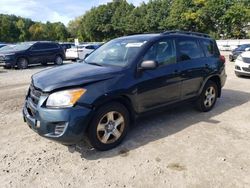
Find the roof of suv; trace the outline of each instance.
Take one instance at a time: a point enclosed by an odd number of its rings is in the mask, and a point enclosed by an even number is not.
[[[195,32],[182,31],[176,30],[172,30],[174,31],[166,31],[162,33],[148,34],[138,34],[127,36],[122,37],[119,39],[137,39],[148,40],[152,39],[156,37],[167,36],[167,35],[180,36],[189,36],[193,37],[206,38],[210,39],[212,38],[208,35],[203,33]]]

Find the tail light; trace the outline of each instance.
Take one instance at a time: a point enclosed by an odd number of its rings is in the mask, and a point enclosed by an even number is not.
[[[226,61],[225,57],[222,55],[221,54],[219,58],[222,63],[225,63]]]

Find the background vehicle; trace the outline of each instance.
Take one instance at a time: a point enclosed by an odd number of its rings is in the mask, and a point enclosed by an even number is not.
[[[244,44],[242,45],[241,45],[237,48],[235,50],[234,49],[230,55],[229,53],[229,59],[230,61],[234,61],[238,56],[239,55],[243,52],[247,51],[245,50],[250,50],[246,48],[250,48],[250,44]]]
[[[15,45],[13,44],[10,44],[6,45],[0,48],[0,54],[1,52],[2,51],[7,51],[12,49]]]
[[[7,45],[5,44],[0,43],[0,49],[5,46]]]
[[[250,51],[246,51],[246,52],[241,53],[237,58],[235,62],[235,74],[238,76],[250,76]]]
[[[58,65],[64,64],[63,63],[63,59],[65,58],[65,54],[63,49],[58,43],[52,42],[44,42],[40,41],[42,42],[26,42],[17,44],[13,46],[6,47],[6,49],[0,51],[0,64],[1,64],[7,68],[15,67],[16,66],[20,69],[25,69],[29,66],[27,65],[42,63],[40,64],[45,65],[49,62],[53,62]]]
[[[76,45],[73,43],[59,43],[64,50],[66,54],[66,50],[74,47]]]
[[[123,37],[110,41],[90,54],[82,63],[72,64],[40,72],[32,76],[32,82],[23,111],[24,119],[30,127],[44,137],[67,144],[73,144],[79,142],[86,133],[90,142],[96,149],[107,150],[117,146],[125,137],[134,118],[138,116],[162,107],[188,100],[194,101],[198,109],[203,112],[210,111],[215,105],[217,98],[221,96],[221,90],[226,81],[225,64],[225,58],[221,56],[215,41],[205,34],[189,32],[173,31],[160,34],[146,34]]]
[[[85,57],[91,53],[95,50],[101,46],[97,44],[83,44],[85,45],[81,45],[75,46],[72,48],[66,50],[66,58],[67,60],[71,60],[75,61],[79,59],[81,60],[86,58]]]
[[[222,45],[220,48],[221,51],[230,51],[231,50],[231,46],[229,45]]]

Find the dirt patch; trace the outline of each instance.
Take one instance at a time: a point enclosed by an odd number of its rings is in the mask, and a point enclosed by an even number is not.
[[[137,121],[135,126],[131,130],[123,143],[118,147],[109,151],[101,152],[94,150],[85,143],[81,144],[72,151],[66,146],[46,139],[33,132],[23,121],[21,113],[25,95],[29,86],[31,75],[45,68],[39,67],[26,70],[4,70],[0,68],[5,73],[0,75],[0,182],[1,187],[132,187],[241,187],[250,187],[250,162],[249,158],[250,154],[250,128],[249,123],[250,101],[250,88],[249,79],[237,78],[234,74],[234,64],[227,62],[226,66],[228,77],[225,87],[222,91],[222,96],[212,111],[207,113],[199,113],[190,106],[182,106],[167,110],[161,113],[154,114]]]
[[[181,171],[186,170],[186,167],[185,166],[178,163],[171,163],[166,167],[172,170]]]

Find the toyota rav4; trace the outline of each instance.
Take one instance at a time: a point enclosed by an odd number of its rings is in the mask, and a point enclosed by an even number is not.
[[[101,150],[108,150],[118,145],[125,137],[134,119],[144,113],[182,101],[191,100],[195,102],[197,108],[203,112],[211,111],[220,95],[226,80],[225,65],[225,58],[221,56],[215,41],[206,34],[180,31],[168,31],[160,34],[145,34],[122,37],[110,41],[102,46],[92,53],[82,62],[49,69],[38,73],[32,76],[32,82],[25,100],[23,111],[24,121],[35,131],[42,136],[68,145],[75,144],[87,137],[94,148]]]

